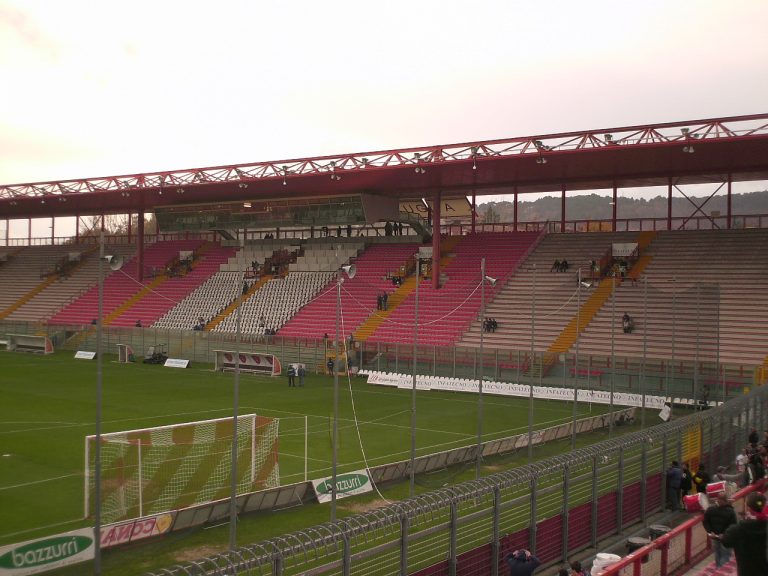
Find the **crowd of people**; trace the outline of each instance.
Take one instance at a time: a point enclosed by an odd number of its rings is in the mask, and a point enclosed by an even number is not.
[[[498,323],[495,318],[486,317],[483,322],[483,331],[488,333],[496,331],[498,327]]]
[[[377,295],[377,310],[381,310],[385,311],[388,310],[388,295],[386,292],[382,292]]]
[[[768,553],[767,542],[768,513],[765,494],[758,490],[750,493],[745,500],[744,519],[738,519],[725,489],[710,500],[703,517],[703,526],[712,544],[716,567],[720,567],[730,561],[731,551],[735,552],[738,576],[768,575]],[[747,444],[735,459],[735,473],[729,473],[727,466],[720,466],[714,474],[710,474],[703,463],[699,464],[696,471],[692,472],[687,463],[672,462],[666,473],[667,502],[668,508],[674,511],[680,509],[685,497],[691,494],[706,494],[708,484],[715,482],[731,483],[739,488],[755,484],[765,478],[768,467],[768,429],[761,439],[756,429],[752,428],[749,433]]]
[[[396,222],[391,222],[387,221],[384,226],[385,236],[403,236],[403,224]]]

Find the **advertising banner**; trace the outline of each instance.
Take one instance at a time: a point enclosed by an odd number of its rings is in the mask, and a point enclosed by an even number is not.
[[[439,390],[474,393],[478,393],[478,381],[469,379],[418,375],[417,380],[417,390]],[[368,376],[368,383],[408,389],[412,387],[412,376],[403,374],[387,373],[372,371],[360,371],[361,374]],[[483,386],[484,393],[508,396],[527,397],[531,394],[529,385],[490,381],[484,381]],[[558,387],[533,386],[533,397],[541,399],[573,401],[573,389]],[[603,390],[577,389],[577,398],[578,402],[590,402],[600,404],[611,404],[611,392]],[[621,393],[615,392],[613,396],[613,404],[619,406],[643,407],[643,395],[636,393]],[[645,408],[662,410],[666,399],[661,396],[645,395]]]
[[[342,474],[337,474],[336,483],[337,488],[336,495],[338,499],[353,495],[370,492],[374,489],[366,469]],[[332,477],[328,477],[317,480],[312,480],[312,484],[316,494],[319,503],[324,503],[332,501]]]
[[[42,573],[49,570],[93,559],[94,555],[94,541],[92,528],[85,528],[79,530],[6,546],[0,548],[0,576],[24,576]]]
[[[107,548],[140,540],[154,536],[161,535],[169,532],[173,524],[175,513],[165,513],[157,515],[104,526],[101,532],[101,548]]]

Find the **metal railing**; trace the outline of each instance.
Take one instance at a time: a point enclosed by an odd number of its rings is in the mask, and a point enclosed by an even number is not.
[[[765,427],[768,410],[768,388],[758,388],[717,408],[542,461],[407,499],[367,512],[245,546],[184,565],[177,565],[151,573],[157,576],[325,574],[400,574],[468,576],[503,573],[506,553],[521,547],[532,549],[545,565],[561,561],[635,524],[645,522],[651,514],[663,510],[665,501],[665,468],[670,460],[706,462],[712,470],[720,462],[730,462],[744,441],[748,426]]]

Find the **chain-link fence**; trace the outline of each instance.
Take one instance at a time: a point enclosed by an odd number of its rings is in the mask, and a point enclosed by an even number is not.
[[[501,574],[506,553],[518,548],[532,549],[545,564],[566,559],[587,547],[597,547],[601,541],[665,508],[666,494],[665,471],[671,459],[703,461],[711,468],[731,462],[744,442],[749,427],[765,428],[768,411],[768,388],[757,388],[748,395],[737,397],[722,406],[543,461],[428,493],[364,513],[249,545],[189,564],[171,567],[153,573],[157,576],[199,575],[366,574],[472,575]]]

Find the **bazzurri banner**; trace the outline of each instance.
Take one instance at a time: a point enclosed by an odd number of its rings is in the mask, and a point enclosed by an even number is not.
[[[0,548],[0,575],[26,576],[40,573],[60,567],[92,559],[94,558],[94,541],[92,528],[85,528],[80,530],[6,546]]]
[[[337,474],[337,491],[336,495],[338,499],[348,496],[370,492],[374,489],[366,469],[342,474]],[[319,502],[323,503],[332,501],[332,477],[311,481]]]

